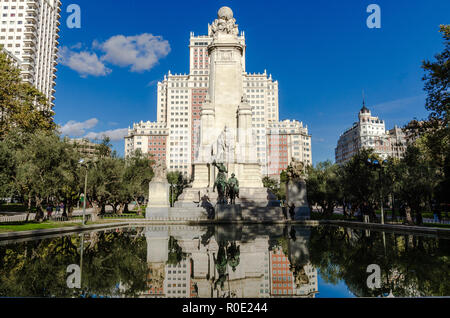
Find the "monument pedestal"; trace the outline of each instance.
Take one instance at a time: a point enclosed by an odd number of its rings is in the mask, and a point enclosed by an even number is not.
[[[154,181],[150,182],[149,189],[149,201],[148,205],[146,209],[146,219],[153,218],[168,218],[169,214],[169,207],[170,209],[169,200],[170,186],[167,181],[163,180],[164,181]]]
[[[294,220],[301,220],[310,219],[310,211],[307,199],[306,184],[305,180],[290,180],[287,184],[287,202],[289,206],[294,205],[295,207],[294,211],[295,213]]]
[[[224,220],[241,221],[242,219],[242,210],[241,205],[237,204],[233,205],[221,204],[217,204],[215,208],[215,219],[219,221]]]
[[[175,204],[175,207],[180,208],[206,207],[213,206],[217,204],[218,195],[217,190],[213,193],[213,188],[208,188],[186,188]],[[242,208],[251,207],[263,207],[272,206],[272,202],[277,200],[276,196],[265,188],[255,187],[248,187],[239,189],[239,198],[235,198],[235,203],[240,205]]]

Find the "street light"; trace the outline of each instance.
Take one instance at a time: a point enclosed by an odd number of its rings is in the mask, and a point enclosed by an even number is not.
[[[369,157],[366,164],[371,168],[375,170],[379,169],[378,170],[379,174],[380,186],[380,204],[381,220],[381,224],[384,224],[384,209],[383,205],[382,180],[382,174],[384,167],[388,162],[388,160],[384,160],[384,161],[380,163],[380,161],[376,159],[370,159]]]
[[[87,164],[86,164],[84,159],[81,159],[79,162],[80,164],[86,168],[85,179],[84,191],[83,206],[83,219],[82,224],[84,227],[85,223],[86,208],[87,192],[87,179],[88,173]]]

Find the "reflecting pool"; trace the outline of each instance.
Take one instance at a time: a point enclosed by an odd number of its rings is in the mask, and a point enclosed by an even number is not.
[[[405,297],[450,296],[450,240],[435,237],[372,231],[330,226],[307,227],[303,226],[268,225],[242,226],[197,226],[175,225],[168,226],[126,227],[54,237],[18,241],[0,242],[0,297],[155,297],[210,298],[233,297],[245,298],[284,297]]]

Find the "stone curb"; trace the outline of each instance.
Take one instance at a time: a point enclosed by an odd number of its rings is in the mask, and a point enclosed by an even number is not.
[[[358,227],[367,229],[382,230],[400,231],[404,232],[417,233],[431,234],[442,237],[450,237],[450,229],[430,227],[418,226],[399,225],[387,224],[370,223],[358,222],[353,222],[338,220],[319,220],[319,224],[326,224],[343,226]]]
[[[82,232],[99,229],[113,228],[119,226],[121,227],[133,225],[176,225],[180,224],[185,225],[200,225],[243,224],[285,224],[313,226],[324,225],[331,225],[357,227],[368,229],[399,231],[413,233],[420,233],[431,234],[443,237],[450,237],[450,229],[446,229],[414,226],[369,223],[344,221],[340,220],[313,220],[293,221],[289,220],[275,221],[258,221],[242,220],[240,221],[226,220],[217,221],[213,220],[178,220],[174,221],[166,220],[160,220],[156,221],[125,219],[127,220],[111,220],[117,222],[113,223],[100,224],[84,226],[65,227],[57,228],[15,232],[0,233],[0,241],[5,240],[61,234],[76,232]]]
[[[82,232],[99,229],[108,228],[119,226],[127,226],[130,224],[127,222],[122,222],[120,223],[116,223],[98,224],[83,226],[66,227],[47,229],[42,229],[27,231],[10,232],[4,233],[0,233],[0,241],[13,239],[33,237],[45,236],[49,235],[71,233],[72,232]]]

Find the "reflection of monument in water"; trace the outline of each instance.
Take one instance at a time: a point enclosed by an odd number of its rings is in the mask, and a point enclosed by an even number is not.
[[[311,267],[306,244],[309,237],[309,232],[303,228],[297,227],[295,240],[289,240],[289,245],[284,244],[287,250],[283,251],[282,243],[271,250],[269,245],[271,241],[284,238],[285,229],[281,226],[268,230],[264,227],[238,228],[213,226],[209,227],[173,226],[148,226],[146,230],[147,246],[147,260],[150,271],[148,282],[148,291],[144,296],[151,297],[189,297],[212,298],[230,297],[245,298],[278,297],[313,297],[317,290],[317,270]],[[299,267],[299,275],[295,276],[291,267],[291,262]],[[284,259],[278,263],[278,258]],[[179,251],[174,255],[174,251]]]

